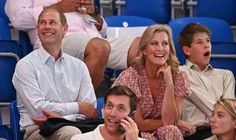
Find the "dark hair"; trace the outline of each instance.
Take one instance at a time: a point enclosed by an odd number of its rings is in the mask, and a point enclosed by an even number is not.
[[[40,14],[38,18],[39,20],[42,15],[43,14],[48,11],[52,10],[56,11],[59,15],[61,24],[63,25],[67,24],[67,21],[65,16],[64,13],[55,8],[47,7],[46,6]]]
[[[211,32],[208,27],[205,26],[198,23],[190,23],[186,25],[180,33],[179,38],[179,45],[182,49],[182,51],[184,46],[189,47],[191,47],[191,44],[193,40],[193,36],[197,33],[206,33],[210,36],[211,36]]]
[[[125,86],[120,85],[116,85],[118,86],[115,86],[109,89],[105,95],[104,100],[105,105],[108,97],[108,96],[113,95],[120,96],[124,95],[129,97],[130,99],[130,104],[131,112],[135,111],[137,106],[137,98],[136,96],[131,89]]]

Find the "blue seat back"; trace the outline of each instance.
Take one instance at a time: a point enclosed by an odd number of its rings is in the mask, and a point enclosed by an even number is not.
[[[24,131],[20,129],[19,120],[20,120],[20,116],[17,106],[16,100],[15,100],[11,102],[9,111],[10,113],[10,127],[12,135],[13,140],[23,140]]]
[[[233,33],[229,24],[223,20],[214,18],[198,17],[183,17],[185,18],[180,18],[172,20],[169,22],[169,26],[170,26],[173,32],[173,38],[175,45],[177,56],[182,64],[184,64],[186,59],[181,49],[178,44],[179,35],[182,30],[187,24],[192,23],[199,23],[206,26],[210,29],[212,33],[211,40],[213,42],[233,42]]]
[[[17,42],[18,41],[10,40],[0,40],[0,52],[10,52],[15,54],[19,56],[20,58],[21,54],[21,49]]]
[[[226,69],[231,70],[234,74],[235,78],[236,76],[236,42],[230,42],[232,43],[224,42],[220,42],[214,43],[213,41],[212,46],[212,54],[210,62],[213,66],[213,67]]]
[[[236,25],[236,0],[201,0],[197,0],[197,5],[194,9],[193,16],[199,16],[210,17],[222,19],[226,21],[230,24],[232,25]]]
[[[19,45],[21,49],[21,57],[23,57],[27,55],[28,54],[33,51],[33,45],[32,45],[27,33],[23,31],[19,31]]]
[[[14,87],[12,83],[12,78],[15,68],[16,64],[19,59],[18,55],[17,57],[18,50],[18,46],[16,42],[15,41],[7,40],[0,40],[0,107],[3,106],[7,106],[9,105],[11,101],[16,99],[16,92]],[[11,131],[9,131],[9,129],[7,125],[3,125],[2,122],[2,120],[0,120],[0,137],[8,139],[11,139]],[[3,117],[1,115],[0,119]],[[0,115],[2,114],[1,112]]]
[[[12,83],[12,78],[15,68],[16,64],[19,59],[18,54],[17,56],[18,50],[18,46],[16,42],[15,41],[7,40],[0,40],[0,75],[1,73],[0,80],[0,102],[9,102],[16,99],[15,91],[14,87]]]
[[[102,115],[102,111],[104,104],[104,97],[101,97],[97,98],[97,107],[98,117],[100,118],[104,117]]]
[[[16,92],[12,83],[12,78],[15,68],[15,66],[18,60],[17,55],[16,55],[12,53],[1,53],[0,51],[0,68],[1,66],[0,72],[1,76],[0,77],[0,102],[9,102],[15,99],[16,97],[15,92],[16,94]]]
[[[126,15],[139,16],[148,18],[152,19],[158,23],[168,23],[171,18],[171,1],[169,0],[131,0],[125,0],[126,4],[125,5],[121,7],[121,15]]]
[[[151,25],[155,23],[155,21],[151,19],[137,16],[106,16],[108,17],[104,17],[106,22],[107,22],[109,28],[110,27],[124,27],[124,24],[127,23],[128,25],[128,27],[134,27],[143,26],[147,26]]]
[[[7,19],[8,21],[9,23],[9,21],[4,9],[6,1],[7,0],[0,0],[0,18]]]
[[[5,138],[2,140],[6,139],[7,140],[11,140],[11,132],[9,130],[8,126],[4,125],[0,125],[0,139],[3,138]]]
[[[10,28],[8,24],[8,21],[4,18],[0,18],[0,40],[11,40],[11,35]]]

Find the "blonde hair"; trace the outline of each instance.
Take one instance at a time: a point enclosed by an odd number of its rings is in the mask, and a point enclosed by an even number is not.
[[[145,57],[142,52],[147,47],[145,46],[149,45],[156,32],[163,32],[167,33],[168,37],[168,41],[170,45],[170,50],[169,59],[167,60],[167,64],[171,66],[171,70],[173,74],[176,74],[178,70],[179,64],[180,64],[177,57],[176,56],[176,52],[174,46],[172,34],[172,30],[171,29],[168,25],[160,24],[156,24],[149,26],[144,32],[142,36],[140,41],[137,55],[133,60],[131,64],[131,65],[139,71],[140,69],[144,67],[145,63]]]
[[[236,100],[234,99],[222,99],[218,101],[217,102],[215,105],[218,104],[222,106],[227,112],[229,112],[233,119],[236,119]]]

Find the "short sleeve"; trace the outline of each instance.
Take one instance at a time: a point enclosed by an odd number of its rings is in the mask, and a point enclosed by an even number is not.
[[[190,87],[190,82],[186,73],[185,72],[180,70],[174,78],[175,94],[175,95],[180,96],[186,96],[190,95],[191,92]]]
[[[139,78],[137,71],[133,68],[131,67],[122,72],[119,76],[115,81],[112,86],[121,85],[126,86],[132,90],[138,97],[141,96],[141,92],[139,86],[138,82],[139,84],[138,76]]]

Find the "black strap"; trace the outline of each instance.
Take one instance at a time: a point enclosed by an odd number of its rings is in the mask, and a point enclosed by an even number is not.
[[[211,129],[211,127],[209,126],[199,126],[196,128],[196,132],[192,135],[184,137],[184,140],[203,140],[212,136]]]
[[[63,118],[49,118],[48,120],[41,125],[40,126],[39,128],[40,130],[39,134],[45,137],[47,137],[49,136],[57,130],[63,127],[64,126],[74,126],[78,128],[82,131],[82,133],[88,132],[94,130],[99,124],[103,124],[104,122],[104,120],[100,118],[93,119],[87,118],[85,120],[81,120],[78,122],[70,121]]]

